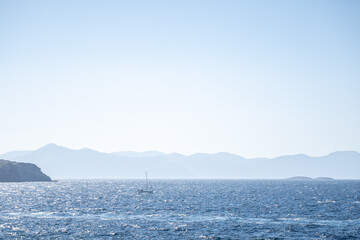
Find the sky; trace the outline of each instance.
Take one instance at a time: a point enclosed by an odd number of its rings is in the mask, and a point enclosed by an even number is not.
[[[75,149],[86,147],[105,152],[158,150],[166,153],[177,152],[182,154],[228,152],[247,157],[273,157],[281,155],[303,153],[313,156],[319,156],[341,150],[360,150],[360,2],[348,0],[288,1],[229,1],[142,1],[56,0],[52,1],[0,0],[0,153],[16,150],[31,150],[52,143]]]

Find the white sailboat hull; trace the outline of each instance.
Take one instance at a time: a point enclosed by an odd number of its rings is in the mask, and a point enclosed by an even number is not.
[[[153,193],[153,190],[150,190],[138,189],[138,192],[141,193]]]

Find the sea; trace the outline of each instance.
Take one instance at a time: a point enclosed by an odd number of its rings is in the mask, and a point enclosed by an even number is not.
[[[360,180],[152,180],[153,193],[138,193],[137,189],[144,187],[145,183],[141,180],[60,180],[56,182],[16,183],[0,183],[0,239],[360,239]]]

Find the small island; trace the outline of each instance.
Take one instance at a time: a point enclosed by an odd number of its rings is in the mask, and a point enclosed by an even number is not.
[[[286,178],[286,180],[334,180],[333,178],[327,177],[322,177],[312,178],[304,176],[296,176],[294,177]]]
[[[25,163],[12,161],[0,159],[0,182],[33,182],[52,181],[50,177],[44,174],[39,167],[34,164],[29,163]]]
[[[333,178],[329,177],[318,177],[313,180],[335,180]]]
[[[295,177],[285,178],[288,180],[312,180],[312,178],[304,176],[293,176]]]

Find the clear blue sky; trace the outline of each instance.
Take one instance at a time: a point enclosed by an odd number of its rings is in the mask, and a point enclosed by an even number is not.
[[[317,156],[340,150],[360,150],[360,1],[170,1],[28,1],[0,0],[0,154],[11,150],[34,149],[51,142],[71,148],[87,147],[107,152],[125,150],[143,151],[154,150],[183,153],[228,151],[247,157],[273,156],[301,153]]]

